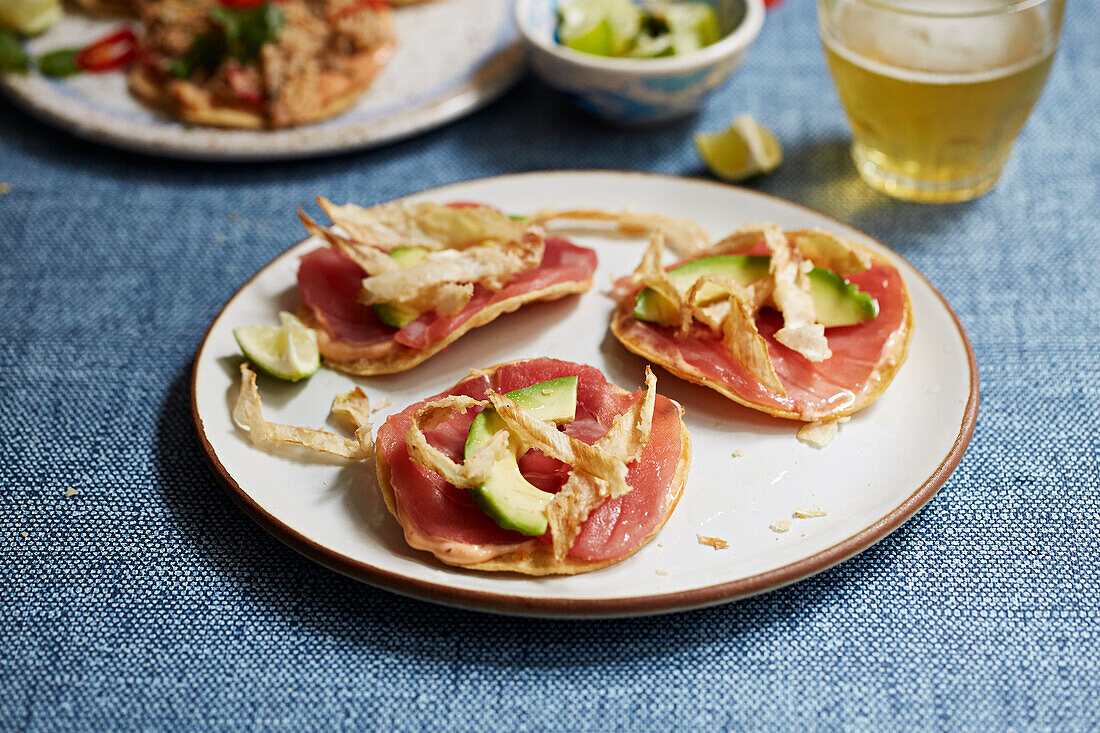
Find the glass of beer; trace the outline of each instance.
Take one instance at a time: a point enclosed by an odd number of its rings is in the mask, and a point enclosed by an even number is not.
[[[1043,88],[1059,38],[1065,0],[818,0],[819,25],[827,61],[853,132],[852,155],[861,177],[876,189],[899,199],[927,202],[967,201],[989,190],[996,183],[1016,137]]]

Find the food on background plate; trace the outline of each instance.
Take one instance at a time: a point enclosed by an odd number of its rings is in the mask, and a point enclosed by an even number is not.
[[[596,368],[547,358],[512,362],[476,371],[450,389],[406,408],[379,427],[375,448],[379,484],[387,506],[402,526],[408,544],[447,563],[477,570],[515,572],[534,575],[575,574],[594,570],[623,560],[644,546],[662,527],[680,498],[690,462],[690,440],[678,404],[656,393],[656,379],[647,371],[645,388],[630,394],[610,383]]]
[[[732,124],[725,130],[711,133],[699,132],[695,134],[694,139],[698,152],[712,174],[725,181],[738,182],[755,176],[770,173],[782,163],[782,148],[773,133],[746,113],[735,118]]]
[[[236,128],[282,128],[316,121],[339,113],[354,103],[393,54],[395,39],[389,6],[379,0],[284,0],[258,3],[251,0],[139,0],[138,13],[145,30],[138,62],[130,73],[130,89],[136,95],[189,123]]]
[[[323,227],[299,212],[308,231],[329,244],[302,256],[297,277],[302,322],[317,330],[320,353],[329,366],[356,375],[388,374],[408,370],[451,344],[463,334],[529,302],[555,299],[589,290],[597,262],[595,253],[558,237],[546,237],[541,226],[514,219],[490,207],[476,204],[392,203],[366,208],[350,204],[338,206],[323,198],[318,201],[335,226]]]
[[[912,327],[912,310],[907,288],[899,272],[886,258],[858,244],[820,230],[782,231],[773,225],[750,225],[671,268],[661,266],[664,235],[656,233],[634,275],[616,284],[618,304],[612,322],[612,332],[625,347],[688,381],[706,386],[743,405],[774,415],[808,422],[835,420],[866,407],[883,393],[906,358]]]
[[[562,0],[558,9],[557,38],[561,44],[578,51],[599,56],[618,57],[655,58],[689,53],[716,42],[721,36],[716,13],[710,3],[693,0],[654,0],[640,4],[627,0]]]

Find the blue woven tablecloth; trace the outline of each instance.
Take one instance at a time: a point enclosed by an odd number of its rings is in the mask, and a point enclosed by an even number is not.
[[[771,14],[745,65],[696,117],[661,129],[625,132],[591,121],[531,77],[499,102],[455,125],[380,150],[293,164],[202,165],[125,154],[71,138],[29,118],[0,98],[0,207],[0,488],[0,729],[318,728],[503,730],[812,727],[870,729],[911,727],[1096,729],[1100,724],[1100,260],[1100,15],[1094,2],[1073,2],[1049,83],[996,190],[970,204],[932,207],[892,202],[858,181],[847,154],[847,128],[823,63],[810,0],[791,0]],[[957,311],[977,352],[983,391],[979,423],[969,451],[942,491],[906,525],[872,549],[828,572],[768,595],[703,611],[639,620],[568,622],[493,617],[412,601],[351,581],[302,558],[259,529],[223,494],[196,443],[189,410],[189,364],[205,327],[240,283],[300,235],[294,209],[318,196],[371,203],[436,185],[505,172],[565,168],[629,168],[704,176],[689,136],[696,128],[717,128],[747,110],[774,129],[787,151],[783,167],[754,186],[842,219],[894,246],[929,277]]]

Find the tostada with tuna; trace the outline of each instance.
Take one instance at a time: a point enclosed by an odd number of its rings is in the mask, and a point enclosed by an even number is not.
[[[847,239],[819,230],[784,231],[773,225],[751,225],[669,267],[662,266],[663,234],[654,235],[634,275],[617,283],[617,305],[610,328],[624,347],[690,382],[709,387],[737,403],[780,417],[810,422],[836,420],[866,407],[885,391],[906,358],[912,330],[912,307],[906,286],[897,268],[884,256]]]
[[[481,571],[510,571],[529,575],[578,574],[614,564],[637,552],[662,528],[680,498],[690,463],[690,440],[678,404],[656,392],[656,378],[647,370],[644,388],[630,393],[609,382],[597,368],[540,357],[477,370],[445,392],[423,400],[390,417],[378,430],[375,448],[379,485],[388,508],[396,518],[410,547],[430,553],[445,563]]]
[[[331,367],[356,375],[390,374],[407,370],[436,354],[470,330],[534,301],[551,300],[589,290],[597,263],[596,253],[559,237],[546,236],[543,227],[504,214],[494,208],[472,203],[443,204],[397,202],[366,208],[350,204],[341,206],[322,198],[317,200],[334,225],[321,227],[303,212],[299,214],[308,231],[328,245],[302,256],[297,277],[301,320],[316,331],[321,355]]]

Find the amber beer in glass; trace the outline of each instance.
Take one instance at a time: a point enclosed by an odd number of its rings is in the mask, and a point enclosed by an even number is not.
[[[1065,0],[818,0],[819,24],[827,61],[853,132],[852,155],[861,176],[875,188],[899,199],[930,202],[966,201],[987,191],[996,183],[1014,141],[1041,92],[1057,46]]]

